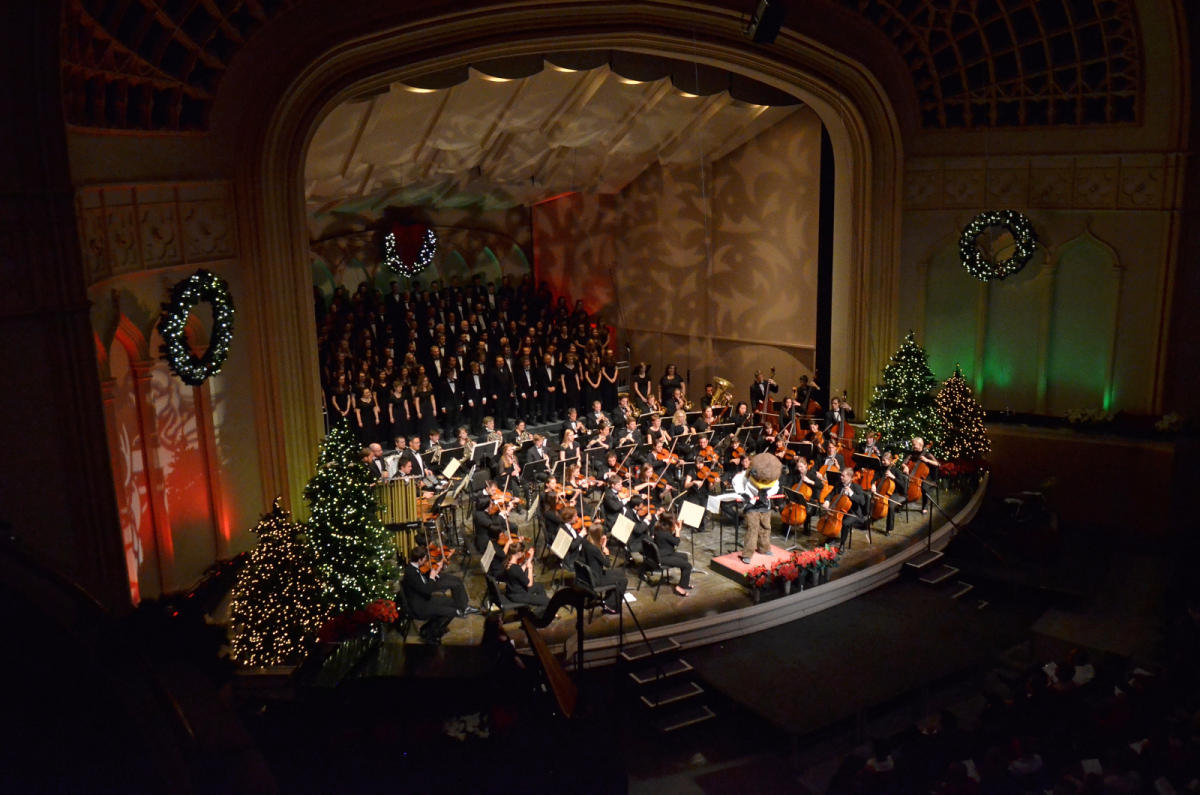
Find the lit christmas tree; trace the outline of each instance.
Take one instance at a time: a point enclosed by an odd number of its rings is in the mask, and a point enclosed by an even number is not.
[[[885,445],[903,447],[914,437],[922,437],[928,444],[935,445],[940,438],[939,424],[933,393],[936,380],[928,365],[926,351],[916,342],[914,333],[909,331],[900,347],[883,370],[882,381],[875,386],[866,417],[867,428],[879,433]]]
[[[374,479],[360,459],[361,445],[344,419],[332,428],[321,447],[316,472],[304,491],[310,506],[310,518],[307,528],[315,550],[319,569],[327,584],[327,604],[334,615],[363,608],[376,599],[388,599],[394,596],[391,581],[397,576],[392,535],[383,526],[373,488]]]
[[[938,456],[944,461],[959,464],[958,468],[975,469],[989,454],[991,450],[984,421],[985,411],[975,399],[972,390],[961,373],[961,369],[956,365],[954,374],[945,383],[936,396],[936,409],[941,426],[942,436],[937,449]]]
[[[325,612],[321,583],[311,545],[277,499],[270,513],[264,516],[253,530],[260,540],[236,580],[231,606],[231,646],[234,659],[244,666],[261,667],[299,663],[315,641],[318,629]]]

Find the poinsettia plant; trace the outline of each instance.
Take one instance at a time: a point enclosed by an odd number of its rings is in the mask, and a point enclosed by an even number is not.
[[[765,565],[759,565],[748,571],[746,577],[750,587],[759,589],[767,587],[773,581],[773,575],[771,570]]]
[[[379,599],[360,609],[337,615],[331,618],[320,628],[317,638],[318,642],[342,642],[362,635],[375,623],[390,624],[399,619],[399,613],[393,600]]]
[[[772,573],[776,579],[786,581],[796,581],[800,575],[801,570],[797,563],[795,556],[790,556],[781,559],[773,565]]]

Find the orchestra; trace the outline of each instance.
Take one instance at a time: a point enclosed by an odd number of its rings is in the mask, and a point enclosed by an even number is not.
[[[691,594],[694,560],[684,553],[680,540],[703,531],[709,521],[735,524],[744,535],[739,558],[748,565],[756,555],[771,555],[772,523],[808,540],[850,550],[853,532],[879,520],[888,535],[894,531],[898,509],[912,504],[927,513],[940,465],[920,437],[898,443],[872,431],[855,438],[854,411],[844,395],[831,398],[827,411],[814,399],[816,383],[804,377],[777,403],[772,397],[781,390],[773,371],[756,373],[747,402],[732,403],[723,378],[721,405],[714,405],[712,384],[707,385],[700,409],[693,411],[678,374],[665,379],[655,391],[643,365],[633,395],[621,394],[611,406],[593,397],[585,415],[562,401],[568,396],[601,395],[590,374],[580,381],[557,370],[568,358],[547,352],[541,368],[528,367],[523,390],[519,373],[499,377],[473,363],[460,380],[465,402],[451,446],[443,447],[437,427],[425,435],[397,436],[387,453],[377,443],[365,446],[362,458],[375,482],[414,481],[426,504],[442,500],[441,510],[422,518],[424,530],[448,528],[467,554],[492,555],[485,573],[509,600],[541,612],[551,600],[537,566],[561,532],[567,537],[554,553],[563,567],[586,566],[594,583],[617,585],[602,601],[605,613],[618,613],[630,567],[640,566],[652,545],[662,566],[681,570],[673,592],[683,599]],[[405,590],[432,624],[424,640],[438,643],[454,618],[472,615],[461,579],[443,571],[448,558],[461,547],[417,543],[403,581]],[[766,482],[752,463],[765,452],[781,465],[777,479]],[[489,412],[494,407],[502,417],[506,408],[529,411],[508,430]],[[685,529],[679,511],[690,504],[703,509],[699,527]],[[612,533],[623,516],[632,524],[623,544]],[[551,418],[561,413],[563,421],[530,429],[526,421]],[[460,519],[454,507],[459,489],[467,502]],[[440,474],[453,457],[459,469],[448,479]],[[520,370],[524,356],[512,359]]]

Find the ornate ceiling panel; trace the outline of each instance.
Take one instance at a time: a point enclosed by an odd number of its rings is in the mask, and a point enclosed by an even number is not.
[[[926,128],[1032,127],[1135,123],[1140,120],[1143,77],[1141,40],[1133,0],[829,0],[885,32],[908,67],[919,102],[920,123]],[[63,63],[64,98],[68,122],[76,126],[108,129],[171,130],[204,129],[215,92],[231,58],[252,34],[299,0],[65,0]],[[555,135],[587,135],[563,122]],[[510,115],[537,104],[521,99]],[[728,0],[727,5],[742,7],[745,2]]]
[[[951,128],[1109,124],[1138,122],[1141,114],[1142,54],[1133,0],[836,0],[886,32],[909,67],[919,100],[921,124],[927,128]]]
[[[203,129],[219,82],[230,60],[248,38],[278,13],[299,0],[66,0],[62,50],[64,99],[67,122],[72,125],[105,129],[176,130]]]
[[[694,164],[719,159],[786,117],[799,105],[794,98],[745,85],[735,87],[710,75],[702,81],[693,73],[687,87],[711,93],[702,94],[680,88],[674,62],[615,53],[590,69],[570,68],[536,59],[520,72],[510,64],[491,64],[467,71],[460,82],[436,75],[339,105],[320,124],[310,144],[306,166],[306,195],[313,213],[377,211],[385,205],[477,206],[491,209],[533,203],[568,191],[617,192],[655,163]]]

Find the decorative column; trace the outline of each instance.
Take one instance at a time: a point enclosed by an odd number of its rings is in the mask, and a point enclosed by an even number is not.
[[[9,343],[0,347],[0,371],[18,380],[0,391],[0,417],[4,418],[10,461],[0,482],[0,516],[24,545],[113,611],[128,610],[130,597],[106,441],[93,335],[90,327],[67,156],[59,71],[61,2],[8,3],[0,50],[0,72],[17,76],[0,95],[0,239],[0,333]],[[72,476],[62,476],[64,454],[71,453]]]

